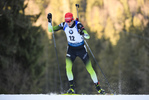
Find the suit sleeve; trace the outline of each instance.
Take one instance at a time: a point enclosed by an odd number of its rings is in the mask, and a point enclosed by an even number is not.
[[[48,31],[51,32],[52,32],[52,29],[53,27],[53,31],[57,31],[63,29],[64,23],[64,22],[58,25],[52,27],[52,25],[49,21],[48,26]]]

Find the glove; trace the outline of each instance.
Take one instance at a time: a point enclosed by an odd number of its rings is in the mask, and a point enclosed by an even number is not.
[[[84,35],[84,34],[83,30],[80,29],[79,31],[80,35]]]
[[[50,22],[51,24],[52,18],[52,14],[50,12],[47,16],[48,22]]]

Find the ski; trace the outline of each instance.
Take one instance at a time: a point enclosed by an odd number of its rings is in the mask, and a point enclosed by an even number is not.
[[[81,94],[76,94],[65,93],[63,94],[60,95],[83,95]]]
[[[59,95],[115,95],[117,94],[105,93],[107,94],[75,94],[66,93],[62,94]]]

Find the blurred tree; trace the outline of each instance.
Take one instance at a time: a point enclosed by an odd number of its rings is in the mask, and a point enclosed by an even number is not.
[[[41,84],[39,78],[41,78],[42,75],[43,77],[43,73],[45,66],[45,62],[43,59],[41,62],[40,58],[43,54],[43,47],[45,46],[42,41],[42,38],[46,39],[47,38],[45,33],[40,26],[38,27],[34,27],[31,22],[32,20],[36,21],[38,17],[39,16],[25,16],[23,12],[25,8],[23,0],[15,1],[17,0],[13,0],[9,1],[2,1],[1,4],[3,8],[2,10],[2,14],[0,18],[0,23],[1,21],[0,28],[1,29],[0,36],[0,70],[0,87],[0,93],[36,93],[42,90],[40,89]]]
[[[115,37],[114,32],[115,34],[115,30],[113,24],[113,23],[110,17],[107,19],[107,24],[105,28],[105,35],[108,39],[109,37],[111,41],[113,44],[116,44]]]

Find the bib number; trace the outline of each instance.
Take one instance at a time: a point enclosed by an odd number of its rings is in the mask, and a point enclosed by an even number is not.
[[[75,37],[73,36],[69,36],[69,37],[71,41],[75,41]]]

